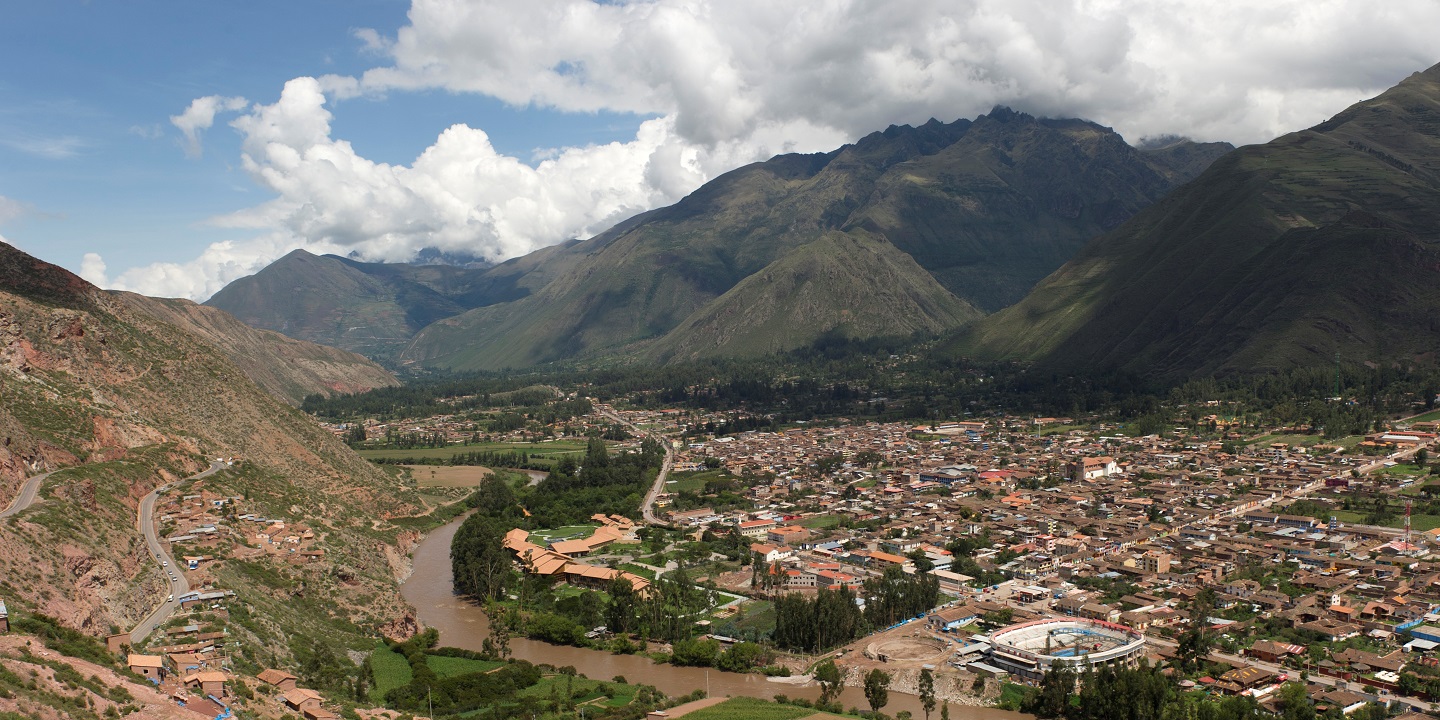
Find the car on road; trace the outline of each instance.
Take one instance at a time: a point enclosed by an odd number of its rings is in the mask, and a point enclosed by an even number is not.
[[[167,601],[165,602],[173,602],[174,600],[174,596],[175,595],[171,594],[167,596]]]
[[[168,561],[162,561],[162,567],[168,567]]]

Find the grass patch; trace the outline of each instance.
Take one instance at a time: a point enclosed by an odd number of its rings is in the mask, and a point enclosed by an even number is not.
[[[683,491],[698,493],[702,492],[709,480],[719,479],[728,476],[728,472],[723,469],[696,471],[671,474],[666,486],[666,490],[672,492],[679,492]]]
[[[1387,475],[1398,476],[1403,476],[1407,475],[1414,476],[1422,476],[1426,474],[1427,470],[1419,466],[1410,464],[1401,463],[1393,466],[1381,468],[1377,472]]]
[[[746,697],[736,697],[710,707],[701,709],[684,716],[689,720],[796,720],[817,714],[818,710],[790,705],[784,705],[769,701]]]
[[[1019,708],[1026,698],[1030,690],[1022,685],[1011,683],[1005,683],[1002,687],[1001,693],[997,701],[998,705],[1003,708]]]
[[[743,615],[733,618],[736,625],[743,629],[763,632],[773,630],[776,619],[776,615],[773,603],[769,601],[755,601],[740,605]]]
[[[631,573],[649,580],[654,581],[656,573],[652,569],[629,563],[619,563],[618,569]]]
[[[800,526],[813,529],[827,529],[840,525],[841,517],[833,515],[821,515],[803,519],[796,522]]]
[[[553,529],[541,529],[530,532],[529,538],[531,542],[542,545],[555,541],[590,537],[599,526],[592,524],[588,525],[581,525],[565,526]]]
[[[371,701],[379,704],[383,703],[385,693],[395,688],[409,684],[413,677],[411,668],[406,658],[390,649],[387,645],[381,643],[371,655],[369,660],[374,683],[369,694]]]
[[[537,685],[520,690],[516,695],[524,697],[548,698],[553,694],[563,697],[568,689],[573,694],[580,694],[574,701],[578,704],[589,704],[613,708],[630,704],[639,690],[635,685],[616,683],[557,674],[544,677]]]
[[[1409,422],[1428,422],[1440,420],[1440,408],[1423,414],[1405,419]]]

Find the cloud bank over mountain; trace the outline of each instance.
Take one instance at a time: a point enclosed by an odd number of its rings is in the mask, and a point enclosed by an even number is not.
[[[1085,117],[1114,127],[1132,141],[1162,132],[1241,143],[1258,142],[1309,125],[1437,60],[1429,30],[1440,25],[1440,5],[1428,1],[1270,3],[1011,0],[785,3],[744,0],[657,0],[650,2],[414,0],[407,25],[391,36],[364,29],[355,34],[382,62],[357,77],[295,78],[271,105],[207,95],[173,118],[188,153],[199,154],[204,131],[223,119],[243,136],[241,167],[274,199],[212,220],[218,227],[254,229],[254,239],[214,244],[191,262],[153,265],[106,278],[98,256],[90,265],[109,286],[199,299],[296,247],[401,262],[426,247],[502,260],[573,237],[586,237],[630,215],[673,202],[723,171],[782,152],[827,150],[889,124],[973,116],[1001,103],[1039,115]],[[351,97],[372,96],[394,104],[421,90],[484,94],[516,106],[571,112],[618,111],[638,115],[634,139],[610,144],[554,148],[535,163],[497,153],[483,129],[454,124],[410,165],[378,163],[361,156],[330,128]]]

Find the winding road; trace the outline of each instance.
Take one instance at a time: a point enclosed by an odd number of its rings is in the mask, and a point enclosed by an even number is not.
[[[57,471],[50,471],[27,479],[16,497],[6,509],[0,511],[0,519],[7,518],[25,510],[32,505],[36,498],[42,481]]]
[[[137,625],[130,634],[131,646],[139,645],[156,628],[167,621],[179,604],[178,598],[191,589],[184,573],[162,545],[155,527],[153,512],[159,494],[169,489],[170,483],[155,489],[141,499],[137,516],[137,529],[143,534],[149,553],[155,558],[170,579],[168,589],[169,597]],[[193,480],[205,478],[228,466],[225,462],[215,461],[207,470],[184,479]]]
[[[651,525],[669,525],[654,514],[653,508],[658,496],[663,491],[666,480],[674,465],[674,453],[671,442],[658,435],[642,430],[634,424],[624,419],[610,407],[596,404],[595,409],[602,415],[629,428],[638,435],[649,438],[661,443],[665,452],[665,457],[661,468],[651,488],[647,493],[641,507],[643,521]]]

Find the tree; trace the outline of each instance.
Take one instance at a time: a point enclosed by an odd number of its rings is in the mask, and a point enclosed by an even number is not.
[[[876,713],[888,703],[888,688],[892,677],[887,673],[877,668],[867,673],[864,678],[864,693],[872,711]]]
[[[918,684],[918,694],[925,716],[926,720],[930,720],[930,715],[934,711],[936,704],[936,699],[933,672],[927,668],[923,668],[920,674]]]
[[[841,693],[843,679],[833,659],[827,659],[816,667],[814,673],[814,678],[820,685],[821,690],[819,699],[821,704],[827,704]]]
[[[452,540],[451,557],[455,591],[486,601],[498,599],[504,592],[513,578],[514,573],[509,553],[503,547],[504,525],[500,520],[478,513],[465,520]]]
[[[942,703],[941,710],[940,720],[950,720],[950,714],[949,710],[948,699]]]
[[[1038,692],[1031,694],[1021,709],[1026,712],[1032,713],[1041,718],[1056,718],[1064,716],[1069,705],[1070,698],[1075,689],[1076,679],[1073,671],[1064,667],[1053,667],[1043,678]]]
[[[1280,711],[1280,719],[1285,720],[1315,720],[1316,712],[1308,697],[1304,683],[1296,682],[1288,682],[1281,687],[1277,704]]]

